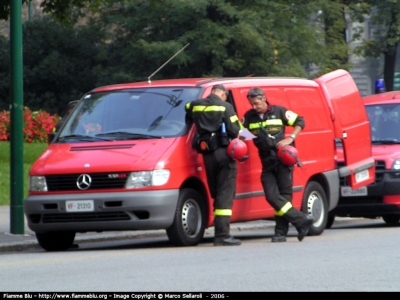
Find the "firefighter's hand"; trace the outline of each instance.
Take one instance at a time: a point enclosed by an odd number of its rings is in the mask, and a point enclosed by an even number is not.
[[[237,160],[240,162],[243,162],[247,160],[249,157],[248,155],[247,155],[242,158]]]
[[[280,141],[276,144],[276,147],[277,149],[284,146],[289,145],[293,142],[292,138],[288,137],[286,138],[285,138]]]

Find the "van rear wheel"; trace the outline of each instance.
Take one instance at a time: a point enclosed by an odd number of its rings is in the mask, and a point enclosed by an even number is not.
[[[383,215],[382,218],[386,224],[393,226],[398,225],[400,219],[400,215],[394,214],[386,214],[388,215]]]
[[[326,229],[330,229],[331,228],[333,224],[335,219],[335,215],[329,214],[328,215],[328,219],[326,227]]]
[[[166,231],[169,239],[172,244],[176,246],[195,246],[202,240],[206,225],[206,209],[200,195],[194,189],[182,189],[180,193],[173,223]]]
[[[36,237],[40,246],[45,250],[48,251],[63,251],[69,249],[72,245],[75,238],[75,232],[48,232],[46,233],[36,233]]]
[[[324,190],[318,182],[312,181],[307,184],[303,197],[302,207],[302,211],[308,215],[312,216],[314,218],[314,222],[309,231],[308,236],[320,235],[326,227],[328,220],[328,204],[326,195]]]

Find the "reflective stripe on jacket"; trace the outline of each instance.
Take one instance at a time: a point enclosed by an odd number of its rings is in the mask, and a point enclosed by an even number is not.
[[[240,129],[243,128],[231,104],[223,101],[215,94],[210,94],[209,96],[203,99],[195,100],[186,104],[185,109],[187,118],[195,123],[199,136],[206,134],[213,133],[220,133],[222,123],[225,123],[227,136],[232,139],[237,137]]]
[[[262,119],[256,111],[252,109],[246,112],[244,116],[244,127],[248,128],[250,132],[256,136],[253,140],[254,144],[259,150],[259,154],[261,158],[269,156],[271,152],[269,151],[276,151],[276,144],[285,137],[285,126],[299,126],[304,128],[305,124],[304,118],[293,112],[288,110],[284,107],[280,106],[269,106],[269,108]]]

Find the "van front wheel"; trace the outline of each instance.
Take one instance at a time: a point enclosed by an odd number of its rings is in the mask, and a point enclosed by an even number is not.
[[[63,251],[69,249],[73,244],[73,242],[75,238],[75,232],[50,232],[46,233],[36,233],[36,237],[40,246],[45,250],[48,251]]]
[[[389,225],[393,226],[398,225],[400,219],[400,215],[392,214],[386,214],[388,215],[383,215],[382,218],[387,225]]]
[[[172,244],[176,246],[195,246],[202,240],[206,225],[205,206],[199,194],[195,190],[189,189],[182,189],[180,193],[173,223],[166,231],[169,239]]]

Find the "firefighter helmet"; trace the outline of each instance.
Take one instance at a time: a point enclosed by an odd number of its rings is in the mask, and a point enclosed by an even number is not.
[[[303,165],[302,164],[299,160],[298,157],[298,153],[297,149],[292,146],[288,145],[286,145],[284,146],[279,148],[277,152],[279,158],[285,165],[292,166],[296,164],[299,166]]]
[[[247,146],[245,142],[238,138],[234,138],[230,143],[227,148],[228,155],[233,158],[238,160],[242,160],[246,158],[247,158]]]

